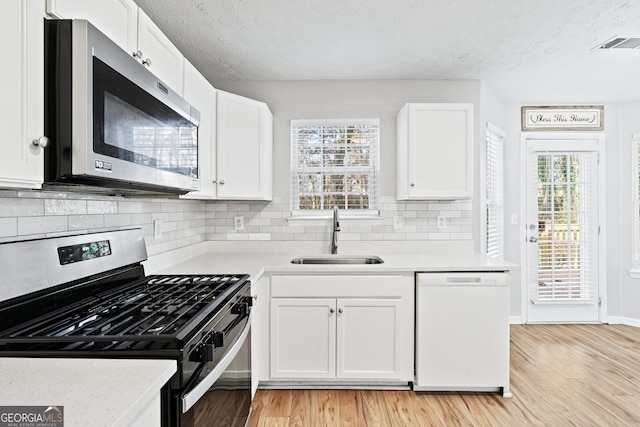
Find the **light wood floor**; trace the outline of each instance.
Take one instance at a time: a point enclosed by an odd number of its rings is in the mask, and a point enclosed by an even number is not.
[[[513,397],[506,399],[497,394],[419,393],[408,391],[294,390],[258,390],[253,403],[253,412],[248,427],[279,426],[288,427],[353,426],[572,426],[640,426],[640,328],[618,325],[511,325],[511,386]]]

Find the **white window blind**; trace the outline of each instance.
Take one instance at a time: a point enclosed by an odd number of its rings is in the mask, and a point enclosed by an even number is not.
[[[304,215],[322,214],[336,206],[350,214],[378,214],[379,130],[379,119],[355,119],[353,120],[291,120],[291,205],[293,214]]]
[[[504,204],[503,165],[503,145],[504,137],[502,132],[492,126],[488,126],[486,136],[486,174],[485,181],[486,239],[486,255],[493,257],[503,258],[504,254]]]
[[[530,201],[530,208],[535,210],[535,215],[531,218],[537,218],[537,251],[530,251],[530,264],[538,267],[530,269],[531,281],[538,285],[531,288],[531,299],[536,303],[552,303],[559,302],[590,303],[594,302],[597,277],[597,203],[595,196],[597,189],[597,152],[540,152],[530,156],[529,173],[529,194],[536,199]]]
[[[632,180],[633,227],[634,234],[633,247],[633,264],[634,268],[640,268],[640,134],[634,134],[632,141]]]

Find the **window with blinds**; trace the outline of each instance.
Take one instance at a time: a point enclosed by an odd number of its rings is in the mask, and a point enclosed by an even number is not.
[[[632,141],[632,165],[633,211],[633,228],[634,232],[633,249],[633,264],[634,268],[640,268],[640,134],[634,134]]]
[[[503,146],[504,136],[503,132],[496,128],[488,125],[486,136],[486,158],[485,197],[486,231],[486,253],[488,256],[501,258],[504,256],[504,196],[503,173]]]
[[[355,119],[353,120],[291,120],[291,205],[293,214],[303,215],[324,214],[335,206],[352,214],[378,214],[379,132],[379,119]]]

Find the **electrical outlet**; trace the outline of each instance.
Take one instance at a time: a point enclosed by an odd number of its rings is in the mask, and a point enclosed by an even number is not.
[[[236,231],[240,231],[244,230],[244,217],[242,216],[234,216],[234,230]]]
[[[162,227],[161,229],[162,224],[162,220],[158,219],[154,220],[153,219],[153,223],[154,237],[155,239],[159,239],[162,238]]]
[[[437,221],[436,228],[438,229],[442,229],[446,228],[447,224],[446,217],[441,215],[438,215],[437,217]]]
[[[403,228],[404,222],[404,217],[397,215],[393,217],[393,229],[396,230],[400,230]]]

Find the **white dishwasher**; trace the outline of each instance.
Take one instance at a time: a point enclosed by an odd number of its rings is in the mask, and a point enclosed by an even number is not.
[[[509,272],[459,272],[439,273],[417,273],[416,278],[416,350],[414,391],[502,391],[504,397],[511,396],[509,388]]]

